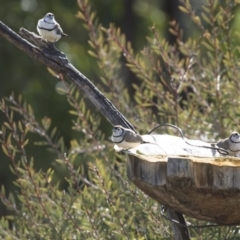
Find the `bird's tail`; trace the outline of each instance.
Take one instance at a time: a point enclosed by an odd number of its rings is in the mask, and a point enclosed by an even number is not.
[[[70,36],[64,33],[61,34],[61,35],[67,38],[71,37]]]

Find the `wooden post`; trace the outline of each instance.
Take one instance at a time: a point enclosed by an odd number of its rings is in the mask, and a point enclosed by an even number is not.
[[[185,227],[183,226],[186,226],[186,223],[184,218],[182,214],[173,210],[174,209],[168,208],[166,209],[166,213],[168,217],[168,218],[172,219],[171,227],[174,234],[174,238],[177,240],[190,240],[190,235],[188,229]],[[176,221],[176,223],[173,222]],[[178,224],[179,223],[181,224]]]

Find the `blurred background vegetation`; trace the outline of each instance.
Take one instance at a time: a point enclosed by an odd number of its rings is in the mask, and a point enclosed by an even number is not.
[[[210,0],[189,2],[175,0],[167,1],[128,0],[116,1],[107,0],[71,1],[47,1],[29,0],[13,1],[1,0],[0,20],[17,32],[22,27],[35,32],[37,21],[48,12],[53,12],[65,33],[70,35],[71,39],[62,39],[55,45],[66,54],[74,66],[90,79],[117,107],[141,133],[145,133],[158,123],[172,123],[180,126],[188,137],[210,141],[222,137],[227,137],[232,130],[238,130],[239,104],[239,32],[238,1],[229,0],[225,1]],[[32,169],[38,185],[48,190],[45,213],[37,200],[37,194],[31,181],[13,183],[14,179],[28,179],[31,175],[22,161],[19,165],[27,172],[19,173],[17,169],[10,171],[9,164],[14,165],[22,158],[23,152],[16,153],[15,161],[1,151],[0,185],[5,187],[7,197],[11,191],[20,207],[20,212],[30,212],[31,204],[40,210],[33,214],[35,223],[41,222],[41,228],[34,224],[36,235],[32,235],[25,225],[30,224],[22,214],[11,226],[22,227],[30,239],[66,239],[84,237],[84,239],[122,239],[127,234],[129,239],[172,239],[169,223],[164,221],[159,215],[158,205],[127,182],[125,158],[119,155],[115,156],[108,138],[111,134],[111,125],[102,118],[92,105],[81,93],[69,86],[68,94],[59,94],[57,87],[60,80],[53,77],[45,67],[34,61],[5,40],[0,38],[0,98],[9,97],[13,92],[15,97],[6,102],[9,107],[15,107],[14,122],[20,121],[27,126],[29,143],[25,146],[28,160],[34,158]],[[199,239],[229,239],[237,232],[236,228],[228,227],[193,231],[191,235]],[[2,197],[5,205],[0,207],[2,216],[17,212],[7,200]],[[25,111],[23,100],[17,99],[20,94],[32,108]],[[0,120],[11,122],[6,116],[3,105]],[[44,134],[49,135],[53,142],[58,142],[56,151],[55,144],[43,139]],[[26,198],[35,195],[35,203],[26,203]],[[51,230],[47,230],[51,217],[53,222]],[[70,216],[74,216],[77,222],[69,221]],[[97,146],[101,150],[93,151],[93,146]],[[68,196],[58,189],[67,190]],[[48,198],[56,202],[52,206]],[[54,175],[50,170],[46,173],[49,168],[54,169]],[[68,213],[66,206],[72,209]],[[66,226],[66,232],[60,237]],[[50,218],[45,214],[50,211]],[[192,220],[193,224],[201,222]],[[52,238],[57,232],[58,237]],[[50,209],[55,209],[54,215]],[[91,15],[95,11],[96,16]]]

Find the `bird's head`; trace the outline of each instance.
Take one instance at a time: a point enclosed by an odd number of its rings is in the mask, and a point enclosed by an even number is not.
[[[237,132],[233,132],[230,137],[230,141],[234,143],[240,143],[240,134]]]
[[[125,131],[125,130],[121,125],[117,125],[113,127],[112,131],[112,135],[115,137],[119,137],[123,135]]]
[[[44,17],[44,21],[46,21],[48,23],[54,23],[55,21],[54,14],[52,13],[47,13]]]

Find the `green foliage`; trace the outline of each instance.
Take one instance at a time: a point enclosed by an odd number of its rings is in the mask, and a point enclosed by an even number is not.
[[[72,120],[72,129],[66,124],[64,129],[71,138],[68,142],[55,125],[59,119],[55,120],[45,116],[46,112],[36,115],[31,105],[25,102],[21,96],[16,97],[12,94],[9,98],[3,98],[0,103],[0,109],[5,118],[0,133],[2,151],[7,158],[9,167],[14,177],[15,190],[9,193],[5,187],[1,187],[0,197],[7,210],[7,214],[1,219],[0,228],[1,239],[173,239],[169,222],[160,215],[160,206],[129,182],[126,175],[126,157],[115,153],[103,126],[103,119],[93,109],[89,108],[89,103],[74,86],[69,86],[62,77],[58,76],[61,80],[57,90],[65,96],[69,105],[64,117]],[[213,139],[227,136],[231,130],[237,130],[238,125],[239,87],[239,49],[237,45],[240,36],[235,29],[233,14],[237,7],[237,1],[229,0],[222,2],[215,0],[206,0],[198,15],[188,1],[181,1],[180,10],[188,16],[195,28],[191,37],[184,39],[182,30],[176,20],[169,23],[169,31],[177,39],[173,46],[164,38],[156,25],[151,27],[144,49],[136,51],[121,30],[113,24],[101,24],[90,2],[86,0],[78,0],[79,10],[76,16],[83,25],[88,34],[89,54],[92,64],[97,66],[98,81],[97,85],[141,133],[145,133],[158,123],[166,122],[175,124],[182,128],[185,134],[193,138]],[[192,239],[237,239],[239,227],[215,227],[217,228],[190,229]],[[128,89],[124,80],[129,70],[137,80]],[[191,224],[200,225],[207,223],[193,219],[186,218]],[[38,161],[49,162],[49,167],[43,167]],[[41,148],[41,153],[32,154],[31,150]],[[61,108],[61,104],[56,104],[56,108]],[[77,57],[72,55],[73,62]],[[73,43],[72,48],[76,47]]]
[[[125,163],[123,156],[118,156],[119,161],[116,161],[116,157],[111,146],[103,140],[103,135],[98,128],[99,122],[90,111],[86,109],[85,105],[75,90],[71,86],[66,95],[70,104],[75,109],[70,111],[76,119],[73,122],[73,131],[80,131],[85,135],[84,140],[72,140],[72,146],[68,151],[64,147],[60,137],[56,137],[56,129],[50,126],[50,120],[45,118],[39,123],[35,120],[31,107],[21,100],[21,96],[17,101],[12,95],[8,100],[7,104],[3,99],[0,105],[1,111],[5,114],[7,121],[3,123],[1,137],[2,149],[9,159],[11,164],[11,170],[16,177],[15,185],[17,189],[14,195],[10,194],[7,198],[4,187],[0,194],[2,201],[11,213],[2,220],[1,229],[3,239],[10,233],[17,239],[114,239],[154,236],[157,232],[162,235],[169,236],[168,227],[164,227],[164,220],[159,218],[158,211],[158,204],[149,199],[133,186],[129,186],[126,180]],[[43,140],[39,145],[43,145],[56,154],[56,168],[61,167],[65,168],[68,173],[66,180],[69,186],[64,190],[59,190],[59,183],[55,181],[54,171],[50,168],[46,171],[35,171],[34,162],[27,154],[25,145],[36,144],[28,142],[27,137],[30,133],[39,134]],[[89,162],[87,173],[82,170],[83,162],[78,165],[79,160]],[[16,124],[14,114],[20,114],[23,119]],[[10,231],[6,219],[12,223],[13,227]],[[146,221],[150,222],[152,227],[146,228]]]

